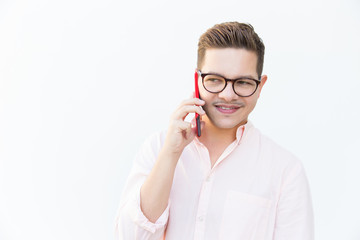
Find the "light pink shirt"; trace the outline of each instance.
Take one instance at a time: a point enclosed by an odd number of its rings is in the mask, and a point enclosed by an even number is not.
[[[154,165],[165,138],[165,132],[153,136],[147,140],[135,159],[134,165],[123,193],[116,224],[117,238],[127,240],[137,239],[208,240],[219,239],[230,240],[234,239],[245,240],[314,240],[313,217],[312,205],[308,182],[301,162],[290,153],[259,132],[250,122],[238,128],[236,140],[224,151],[212,169],[208,150],[197,138],[184,149],[176,168],[168,206],[156,223],[150,222],[143,214],[140,207],[140,188]]]

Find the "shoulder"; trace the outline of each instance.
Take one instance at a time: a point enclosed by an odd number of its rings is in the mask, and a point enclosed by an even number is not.
[[[258,136],[259,143],[260,149],[260,157],[263,161],[262,160],[263,164],[274,170],[278,173],[280,178],[284,181],[288,182],[295,181],[294,179],[302,179],[301,182],[306,182],[306,175],[304,166],[301,160],[290,151],[277,143],[269,137],[263,134],[257,129],[256,129]]]
[[[160,131],[154,132],[147,137],[143,143],[140,149],[140,152],[144,152],[156,154],[160,151],[164,143],[166,135],[166,130],[164,130]]]
[[[159,132],[155,132],[148,136],[145,140],[143,146],[144,147],[150,148],[155,150],[161,148],[164,142],[166,134],[166,131],[157,131]]]
[[[252,133],[253,137],[257,142],[259,147],[259,151],[261,156],[274,164],[280,165],[284,167],[293,167],[297,165],[302,165],[302,164],[301,160],[290,151],[282,146],[276,142],[271,138],[264,134],[258,129],[254,127],[253,126]]]
[[[145,166],[150,167],[154,164],[161,149],[165,138],[165,131],[158,131],[160,132],[155,132],[150,135],[146,138],[141,146],[138,151],[135,157],[135,163]]]

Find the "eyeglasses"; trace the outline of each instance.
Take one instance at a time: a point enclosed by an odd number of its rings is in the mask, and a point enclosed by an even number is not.
[[[228,79],[222,76],[210,73],[203,73],[202,74],[200,70],[198,72],[202,79],[202,83],[204,87],[208,92],[215,93],[219,93],[223,91],[226,87],[229,81],[233,82],[232,86],[235,93],[239,96],[244,97],[248,97],[254,94],[257,90],[258,86],[261,81],[259,80],[247,77],[243,77],[235,79]]]

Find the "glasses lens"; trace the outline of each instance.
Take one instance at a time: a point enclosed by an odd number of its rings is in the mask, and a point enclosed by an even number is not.
[[[215,93],[218,92],[222,91],[226,83],[225,79],[219,76],[213,75],[206,75],[203,80],[203,83],[204,87],[207,91]]]
[[[246,79],[244,78],[245,79],[240,79],[235,82],[234,85],[234,89],[237,94],[241,96],[247,96],[251,95],[255,92],[257,88],[257,84],[255,80],[250,79]]]

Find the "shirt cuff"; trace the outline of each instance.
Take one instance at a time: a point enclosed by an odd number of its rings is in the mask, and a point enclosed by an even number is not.
[[[157,220],[155,223],[152,223],[143,213],[140,206],[140,191],[138,191],[138,193],[133,200],[131,204],[130,211],[130,217],[132,220],[134,222],[142,228],[154,234],[156,230],[164,228],[167,223],[169,215],[169,212],[170,202],[169,202],[167,207],[162,214]]]

